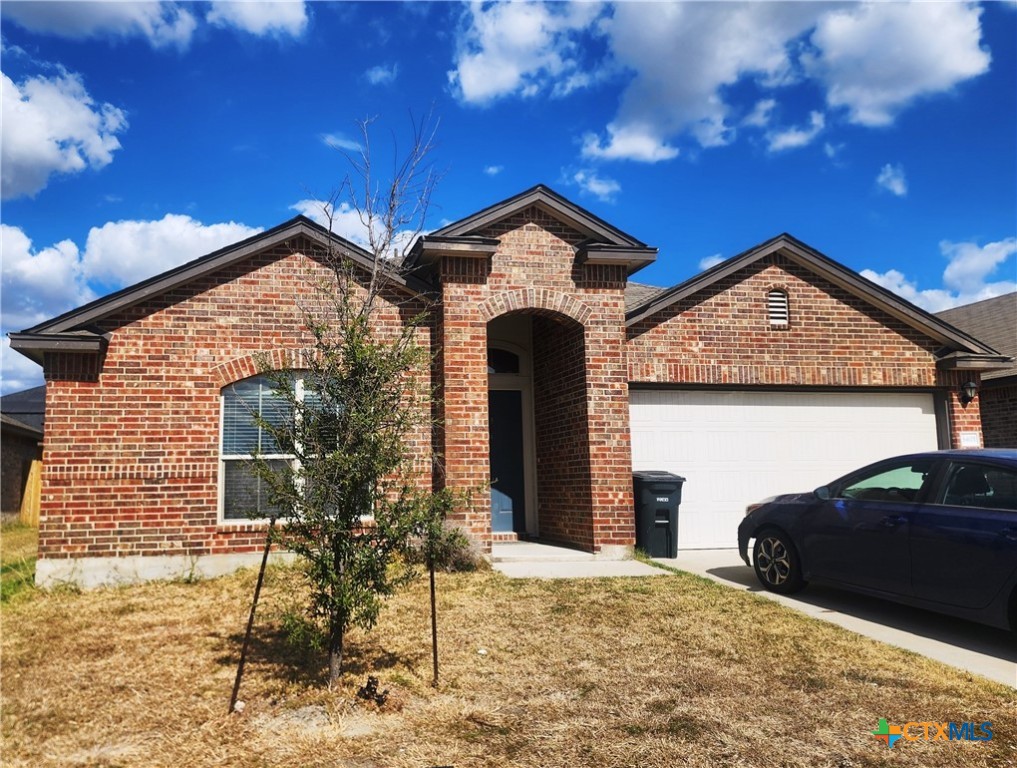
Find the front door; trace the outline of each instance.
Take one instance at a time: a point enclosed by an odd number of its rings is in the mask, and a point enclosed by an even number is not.
[[[523,393],[518,390],[493,390],[489,391],[489,425],[491,484],[492,533],[525,533],[526,527],[523,421]]]

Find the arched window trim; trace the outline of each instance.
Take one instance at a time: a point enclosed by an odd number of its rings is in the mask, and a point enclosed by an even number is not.
[[[517,357],[519,364],[519,369],[517,373],[488,373],[488,376],[525,377],[529,377],[532,375],[531,370],[532,363],[529,354],[526,349],[514,343],[497,339],[488,339],[486,350],[495,349],[513,354]]]
[[[790,304],[788,291],[781,287],[775,287],[768,290],[766,298],[767,313],[769,324],[772,328],[787,328],[790,324]]]

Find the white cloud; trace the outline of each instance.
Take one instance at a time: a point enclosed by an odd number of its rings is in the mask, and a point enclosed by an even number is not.
[[[44,380],[41,366],[24,356],[10,349],[10,339],[4,336],[2,340],[2,351],[0,351],[0,383],[3,393],[15,392],[42,385]]]
[[[109,103],[96,104],[87,91],[80,77],[71,73],[62,72],[51,78],[40,76],[29,78],[19,85],[0,72],[0,99],[3,105],[2,136],[0,140],[0,195],[4,199],[34,195],[44,188],[53,174],[79,172],[87,168],[98,169],[112,162],[114,152],[122,147],[116,135],[127,128],[127,119],[123,111]]]
[[[329,147],[349,152],[361,152],[361,146],[359,142],[349,139],[340,133],[331,133],[327,134],[322,134],[320,138]]]
[[[1005,240],[991,243],[981,247],[971,242],[955,243],[943,240],[940,244],[941,253],[949,259],[949,263],[943,274],[944,284],[951,289],[963,294],[977,294],[992,284],[986,282],[997,270],[1006,261],[1017,252],[1017,238],[1012,237]],[[1017,289],[1014,281],[1005,281],[996,285],[1009,285],[1011,290]]]
[[[372,249],[368,227],[362,219],[359,212],[347,202],[342,202],[336,207],[326,201],[305,198],[290,206],[291,209],[309,218],[321,226],[327,228],[335,234],[369,251]],[[395,233],[391,246],[400,256],[406,254],[416,237],[416,233],[406,230]],[[381,230],[376,229],[376,234],[381,235]]]
[[[264,0],[253,1],[214,0],[205,20],[214,26],[232,27],[257,36],[287,36],[299,37],[306,28],[308,21],[305,5],[301,0],[286,0],[275,2]]]
[[[980,7],[971,3],[855,3],[821,15],[812,40],[819,51],[807,67],[826,86],[828,104],[846,108],[851,121],[863,125],[878,126],[890,124],[898,113],[916,98],[949,90],[961,82],[988,71],[991,56],[981,46]]]
[[[894,165],[890,164],[886,164],[882,168],[879,173],[876,180],[877,185],[899,197],[906,196],[908,191],[907,181],[903,167],[899,164]]]
[[[617,3],[613,5],[512,3],[472,4],[465,13],[450,81],[457,96],[466,103],[487,104],[504,97],[562,96],[610,77],[627,78],[617,110],[603,129],[583,135],[582,153],[585,158],[658,162],[676,157],[683,137],[709,148],[734,142],[739,126],[767,128],[780,104],[780,88],[809,78],[838,116],[863,125],[885,125],[917,98],[946,91],[988,69],[990,55],[981,46],[980,8],[970,3]],[[788,149],[810,143],[823,127],[814,116],[808,126],[772,133],[770,150]],[[752,107],[730,103],[732,85],[752,83],[762,92]],[[812,115],[824,115],[817,103]]]
[[[396,79],[398,72],[398,64],[394,63],[389,67],[379,65],[372,67],[365,72],[365,78],[373,85],[386,84],[392,82]]]
[[[613,17],[600,24],[615,61],[634,75],[622,95],[621,103],[603,141],[584,143],[584,150],[597,150],[599,157],[642,160],[670,159],[678,153],[667,141],[687,132],[703,147],[726,145],[736,136],[729,119],[731,110],[720,94],[722,89],[748,76],[770,86],[792,80],[792,65],[787,43],[808,30],[815,20],[815,5],[803,3],[768,3],[746,4],[718,3],[623,3],[615,6]],[[646,150],[651,141],[657,150]]]
[[[500,165],[489,165],[484,168],[484,173],[489,176],[495,176],[499,174],[504,170],[504,166]]]
[[[369,241],[367,226],[362,222],[359,214],[349,203],[343,202],[337,208],[326,201],[311,199],[303,199],[290,206],[291,209],[308,218],[325,228],[329,228],[334,233],[362,247],[368,247]]]
[[[12,2],[4,4],[4,17],[33,32],[74,39],[106,37],[115,38],[143,37],[155,48],[175,47],[182,50],[189,45],[198,26],[191,3],[143,0],[136,2],[123,0],[114,2]],[[264,1],[220,1],[212,2],[205,20],[209,25],[234,28],[257,36],[301,36],[308,24],[307,8],[302,0]]]
[[[766,127],[770,122],[772,115],[777,103],[775,99],[770,98],[759,100],[755,105],[750,113],[742,120],[742,124],[747,126],[762,127]]]
[[[3,306],[0,321],[5,329],[21,330],[93,299],[95,295],[87,284],[82,270],[79,249],[72,240],[65,240],[39,250],[35,249],[31,240],[20,228],[0,223],[0,261],[2,269]]]
[[[612,160],[625,159],[641,162],[654,163],[672,159],[679,154],[679,150],[666,142],[651,125],[639,125],[619,126],[612,123],[607,126],[608,139],[603,142],[596,134],[588,133],[583,137],[582,156],[587,158]]]
[[[594,171],[586,170],[579,170],[572,174],[570,181],[578,186],[581,190],[590,194],[605,202],[611,202],[621,190],[620,184],[613,179],[598,176]]]
[[[836,158],[844,148],[845,145],[842,143],[838,144],[830,142],[825,142],[823,148],[824,154],[831,160],[835,160]]]
[[[769,152],[777,152],[806,146],[814,140],[825,127],[825,117],[821,112],[813,111],[810,115],[809,126],[804,128],[790,128],[778,131],[774,131],[767,134],[768,148]]]
[[[602,10],[601,5],[590,3],[551,4],[533,3],[503,3],[490,5],[474,2],[468,7],[457,41],[455,68],[448,73],[449,82],[456,97],[466,103],[484,105],[508,95],[534,96],[547,88],[554,95],[562,96],[591,83],[591,75],[580,71],[576,35],[589,26]]]
[[[89,232],[81,262],[81,269],[86,279],[109,285],[129,285],[258,233],[260,229],[233,222],[206,225],[186,215],[168,214],[159,220],[126,220],[106,223],[101,227],[93,227]]]
[[[725,259],[719,252],[710,256],[705,257],[699,261],[698,265],[700,270],[707,270],[723,262]]]
[[[862,270],[861,275],[932,313],[1017,291],[1017,280],[991,280],[999,268],[1017,253],[1017,237],[981,246],[972,242],[955,243],[947,241],[940,242],[940,252],[949,260],[943,274],[943,288],[921,289],[915,282],[896,270],[879,273],[869,270]],[[1010,269],[1011,276],[1017,270]]]
[[[173,2],[70,2],[5,2],[3,10],[4,19],[12,21],[30,31],[74,39],[82,39],[106,36],[124,38],[143,37],[155,48],[174,46],[181,49],[187,47],[197,26],[194,16],[181,4]]]

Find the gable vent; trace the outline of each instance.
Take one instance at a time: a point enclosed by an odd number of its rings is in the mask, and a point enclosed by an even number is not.
[[[773,290],[767,293],[767,302],[769,321],[771,326],[785,326],[789,324],[789,304],[787,292],[780,290]]]

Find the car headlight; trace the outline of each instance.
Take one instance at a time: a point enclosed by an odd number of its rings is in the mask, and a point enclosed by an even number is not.
[[[775,496],[771,496],[759,502],[751,504],[747,506],[745,512],[745,516],[748,516],[756,510],[765,505],[774,501],[779,497]]]

